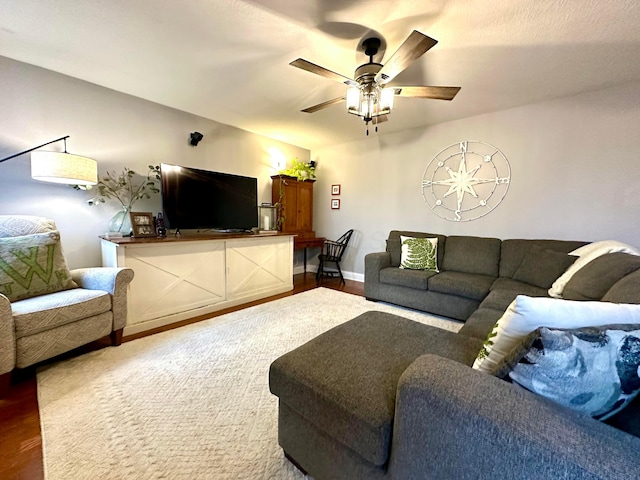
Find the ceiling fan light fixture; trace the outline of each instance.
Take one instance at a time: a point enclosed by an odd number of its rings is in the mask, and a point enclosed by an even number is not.
[[[395,88],[383,88],[381,92],[380,99],[380,107],[383,114],[390,113],[393,108],[395,92]]]

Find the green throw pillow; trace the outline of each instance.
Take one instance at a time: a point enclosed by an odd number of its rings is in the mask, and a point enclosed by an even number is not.
[[[425,270],[433,270],[438,271],[437,264],[437,238],[418,238],[401,236],[401,255],[400,268],[404,269]]]
[[[58,231],[14,237],[0,238],[0,292],[13,302],[18,300],[78,287],[72,279],[61,250],[60,235]]]

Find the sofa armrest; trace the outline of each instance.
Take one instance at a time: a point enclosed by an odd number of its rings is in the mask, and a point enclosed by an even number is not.
[[[16,364],[15,339],[15,329],[13,316],[10,302],[6,296],[0,294],[0,375],[13,371]]]
[[[413,362],[403,374],[398,384],[390,469],[394,478],[454,478],[458,480],[477,478],[544,479],[552,478],[575,479],[609,479],[640,478],[640,463],[637,456],[640,449],[640,439],[591,418],[581,415],[516,386],[448,359],[433,355],[424,355]]]
[[[127,288],[134,276],[134,272],[132,268],[100,267],[94,267],[71,270],[71,275],[74,281],[82,288],[93,290],[103,290],[109,292],[112,296],[112,303],[114,320],[113,331],[124,328],[127,317]]]
[[[391,266],[391,255],[387,252],[376,252],[374,253],[370,253],[365,256],[364,288],[365,292],[365,297],[371,299],[375,299],[379,297],[378,293],[380,284],[379,277],[379,272],[384,268]]]

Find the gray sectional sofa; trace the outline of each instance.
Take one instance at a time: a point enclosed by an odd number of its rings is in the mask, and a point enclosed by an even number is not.
[[[316,479],[468,479],[491,478],[528,479],[624,479],[640,477],[640,397],[605,423],[575,412],[499,378],[470,368],[491,328],[518,294],[547,297],[548,284],[558,276],[568,253],[587,242],[482,238],[393,231],[389,236],[386,252],[368,254],[365,260],[365,297],[446,316],[465,322],[458,334],[381,312],[366,313],[323,334],[274,361],[269,372],[270,389],[279,399],[279,441],[287,458]],[[576,300],[597,300],[640,304],[640,257],[613,252],[589,263],[565,287],[565,297]],[[438,272],[400,269],[400,236],[438,237]],[[547,253],[532,257],[535,248]]]

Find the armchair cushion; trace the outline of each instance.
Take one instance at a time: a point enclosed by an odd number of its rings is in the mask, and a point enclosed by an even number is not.
[[[11,302],[40,295],[69,289],[77,287],[71,276],[62,252],[60,241],[60,235],[57,231],[13,237],[0,238],[0,290]]]
[[[31,335],[106,312],[110,311],[112,306],[111,297],[108,292],[97,290],[89,290],[77,288],[13,302],[12,307],[15,326],[16,339]]]

